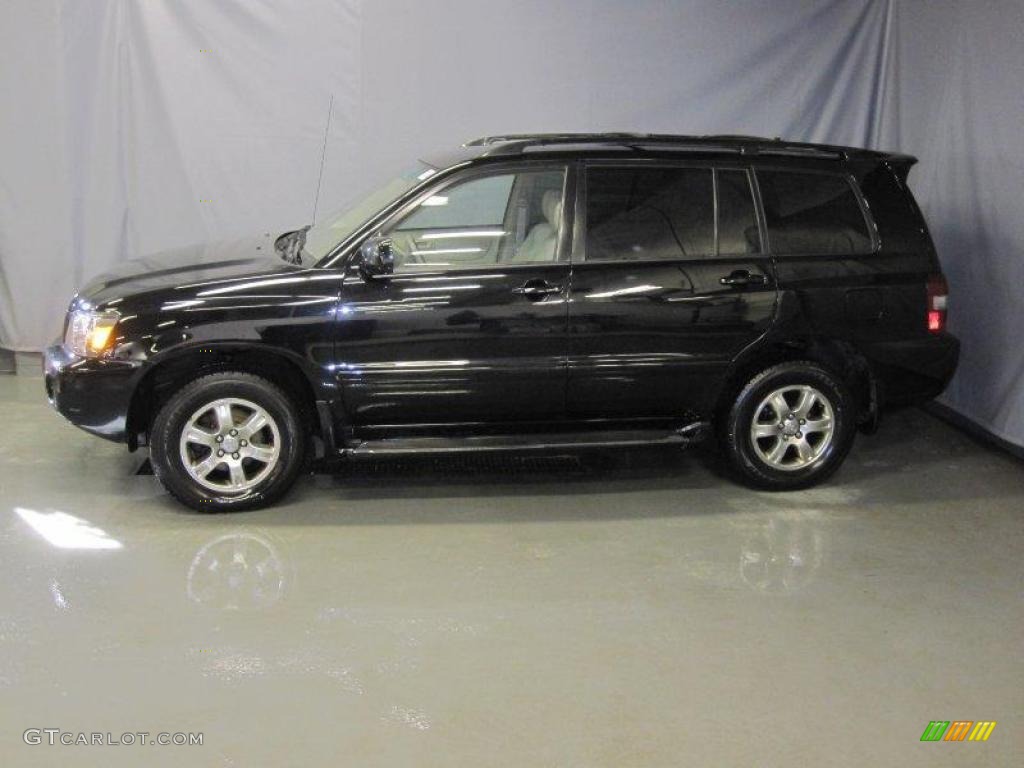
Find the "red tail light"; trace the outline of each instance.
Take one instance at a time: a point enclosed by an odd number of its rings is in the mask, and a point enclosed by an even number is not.
[[[930,275],[927,284],[927,328],[929,332],[936,333],[942,332],[945,328],[948,293],[948,286],[943,274]]]

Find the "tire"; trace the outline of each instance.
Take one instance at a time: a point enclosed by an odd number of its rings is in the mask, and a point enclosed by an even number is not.
[[[740,391],[719,428],[719,443],[732,469],[742,482],[759,489],[779,491],[807,488],[822,482],[835,472],[850,450],[856,431],[855,402],[848,388],[842,380],[814,362],[794,361],[773,366],[753,377]]]
[[[180,502],[200,512],[238,511],[271,505],[291,487],[304,466],[308,442],[304,423],[297,407],[281,389],[261,377],[241,372],[220,372],[202,377],[178,390],[162,407],[154,420],[150,436],[152,464],[156,475],[167,491]]]

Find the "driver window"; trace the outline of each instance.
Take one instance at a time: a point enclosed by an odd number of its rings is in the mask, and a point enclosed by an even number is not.
[[[564,168],[489,175],[455,183],[439,190],[424,200],[411,212],[383,232],[392,242],[396,271],[475,268],[507,264],[555,262],[557,255],[565,174]]]

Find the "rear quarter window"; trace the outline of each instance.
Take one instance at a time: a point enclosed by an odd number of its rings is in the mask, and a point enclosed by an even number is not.
[[[872,251],[873,244],[863,210],[850,182],[845,176],[838,174],[760,169],[756,172],[761,194],[770,249],[776,254],[789,255],[819,255],[865,253]]]
[[[893,170],[883,163],[858,179],[879,235],[881,248],[889,252],[906,252],[927,250],[929,246],[925,225],[908,189],[899,182]]]

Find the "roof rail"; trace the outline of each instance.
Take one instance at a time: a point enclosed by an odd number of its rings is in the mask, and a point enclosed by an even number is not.
[[[773,141],[778,142],[782,142],[781,137],[776,137],[772,139],[765,137],[753,135],[733,134],[706,134],[699,137],[706,140],[731,141],[754,142],[760,143]]]
[[[798,156],[811,157],[834,158],[845,160],[849,159],[846,151],[827,147],[810,147],[782,144],[777,147],[760,147],[756,149],[756,153],[760,155]]]
[[[593,133],[560,132],[556,133],[531,133],[485,136],[466,142],[464,148],[495,148],[489,154],[510,154],[554,150],[560,145],[616,145],[620,148],[638,151],[663,151],[675,149],[682,151],[732,153],[756,155],[779,155],[846,160],[862,156],[885,157],[891,154],[869,150],[822,144],[788,141],[782,139],[738,134],[679,135],[623,132]]]
[[[676,151],[683,152],[730,153],[745,154],[745,147],[741,145],[731,145],[723,143],[711,143],[691,141],[661,142],[642,140],[628,144],[628,147],[635,150],[655,150],[661,152],[671,152]]]
[[[643,134],[614,132],[597,134],[593,133],[534,133],[495,135],[482,137],[465,142],[463,146],[468,147],[474,147],[489,146],[495,144],[513,142],[548,143],[602,141],[630,139],[646,136]]]

